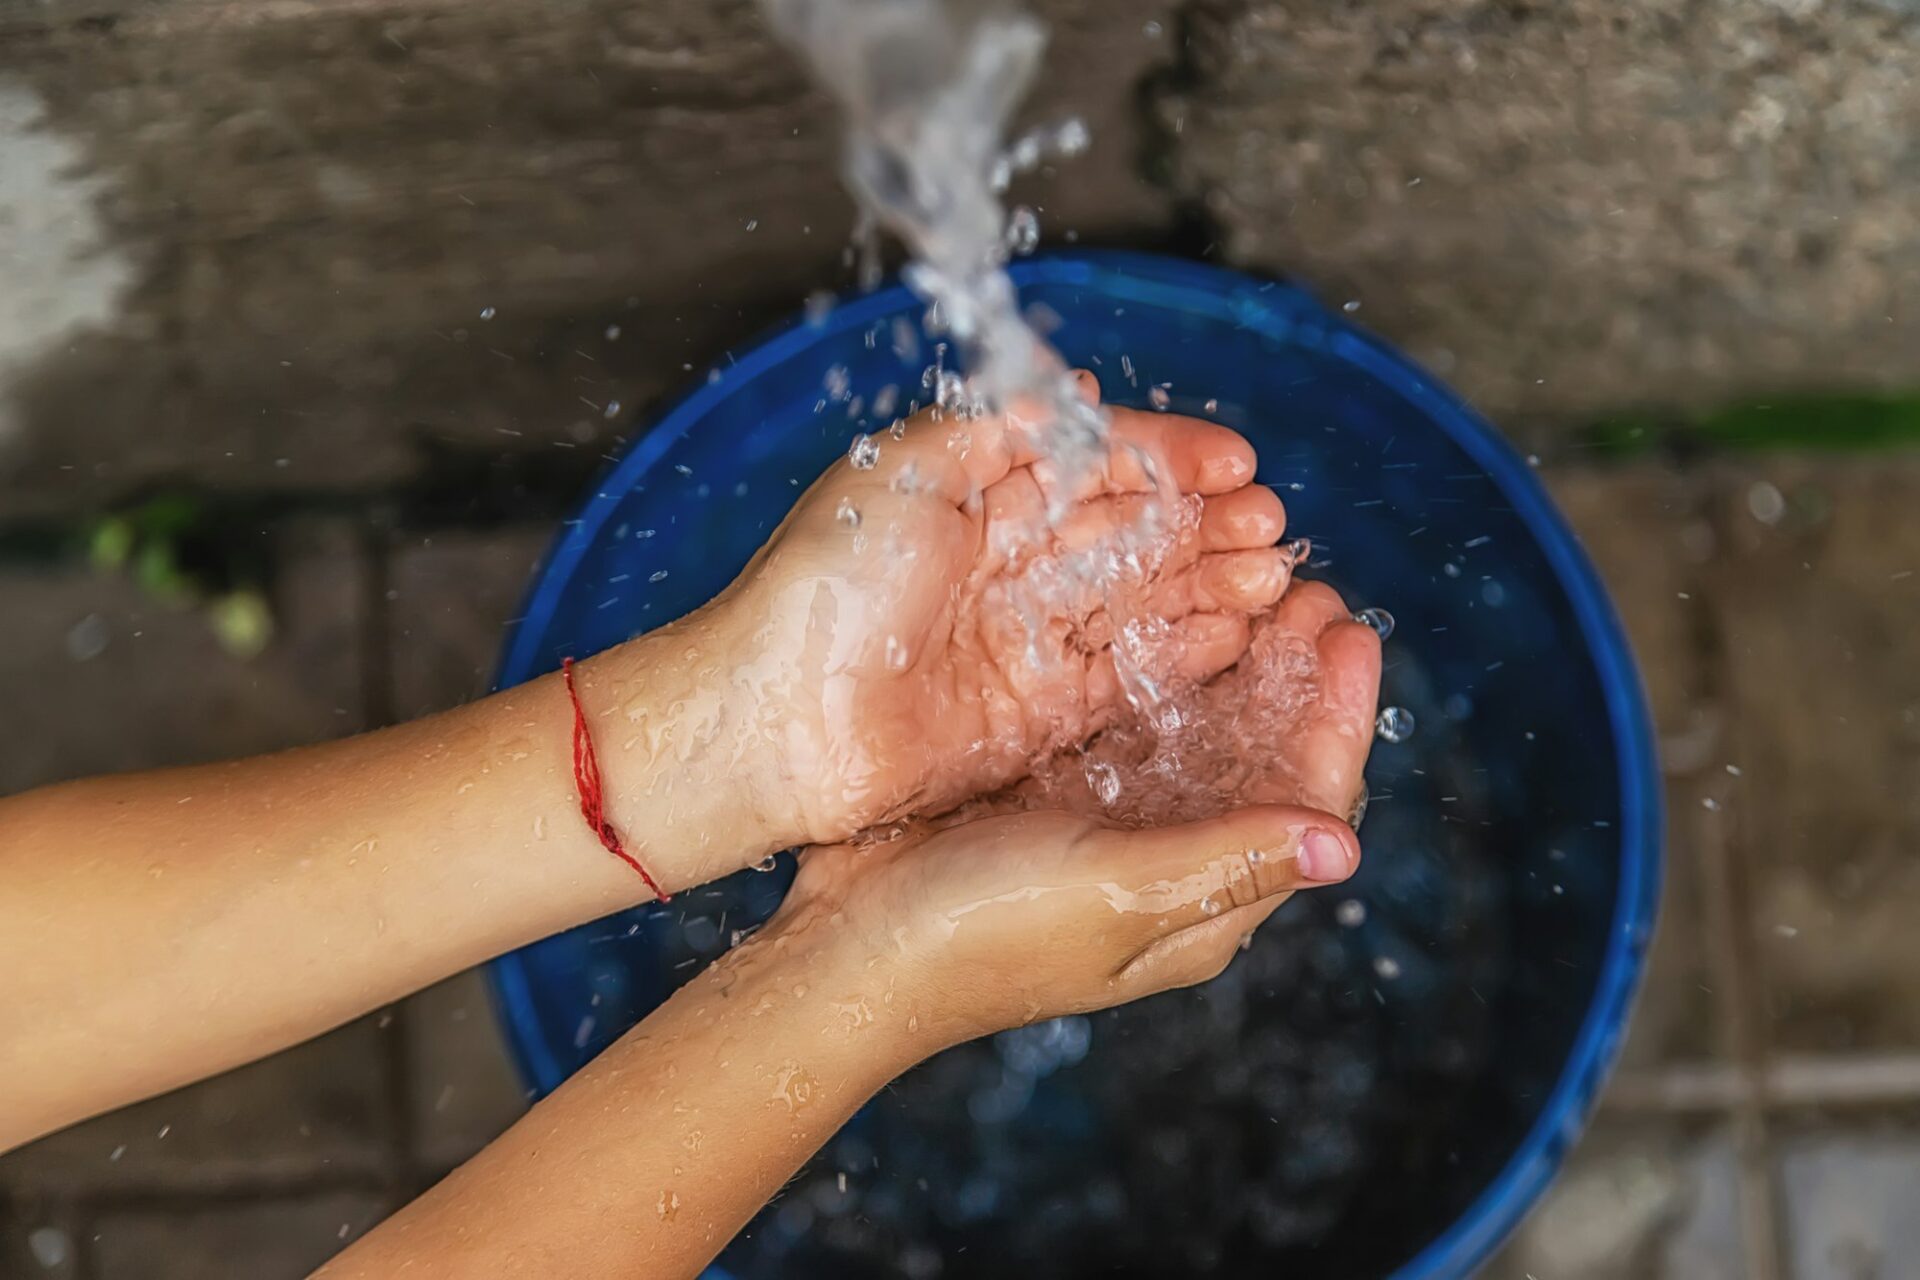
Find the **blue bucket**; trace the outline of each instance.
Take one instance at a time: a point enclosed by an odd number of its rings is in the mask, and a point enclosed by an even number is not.
[[[1194,263],[1129,254],[1079,253],[1020,261],[1012,269],[1025,301],[1060,318],[1053,340],[1071,362],[1096,372],[1107,401],[1142,406],[1161,387],[1177,411],[1216,419],[1245,433],[1315,555],[1308,568],[1357,604],[1391,609],[1383,701],[1411,709],[1419,726],[1407,742],[1375,746],[1363,868],[1349,888],[1296,898],[1217,982],[1094,1016],[1039,1025],[942,1054],[869,1105],[721,1257],[715,1274],[768,1276],[1276,1274],[1437,1280],[1470,1275],[1537,1199],[1581,1127],[1621,1039],[1655,918],[1660,872],[1661,799],[1652,737],[1630,651],[1595,573],[1528,466],[1454,396],[1401,356],[1293,288]],[[855,431],[885,427],[864,416],[891,385],[904,407],[934,354],[912,295],[899,286],[844,301],[822,320],[794,323],[721,365],[613,466],[558,539],[506,649],[498,682],[511,686],[682,615],[723,588]],[[549,1092],[779,902],[793,872],[782,864],[567,932],[497,960],[492,971],[506,1033],[532,1088]],[[822,389],[831,367],[844,368],[851,401]]]

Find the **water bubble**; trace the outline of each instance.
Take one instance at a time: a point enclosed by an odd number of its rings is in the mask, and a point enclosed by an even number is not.
[[[1384,980],[1391,981],[1398,978],[1402,971],[1399,962],[1391,957],[1382,955],[1375,958],[1373,965],[1374,970],[1378,977]]]
[[[1111,808],[1121,796],[1121,782],[1116,767],[1110,763],[1094,762],[1086,765],[1086,775],[1089,785],[1102,805]]]
[[[1383,608],[1369,607],[1355,613],[1352,620],[1366,625],[1372,628],[1382,641],[1389,639],[1394,632],[1396,623],[1392,614]]]
[[[1442,565],[1443,574],[1450,578],[1457,578],[1461,576],[1461,568],[1457,563],[1451,562],[1447,562]]]
[[[868,433],[859,433],[853,439],[848,452],[849,461],[855,469],[864,471],[873,469],[878,463],[880,455],[880,444]]]
[[[69,657],[76,662],[85,662],[97,657],[108,647],[110,631],[107,621],[98,613],[91,613],[69,628],[66,639],[66,647]]]
[[[1346,928],[1356,928],[1363,924],[1367,917],[1366,905],[1357,899],[1347,899],[1340,902],[1335,909],[1335,918],[1337,923]]]
[[[1774,485],[1764,480],[1752,485],[1747,492],[1746,499],[1749,512],[1757,521],[1770,526],[1778,524],[1786,513],[1786,501],[1781,491]]]
[[[861,521],[861,514],[850,498],[842,498],[836,510],[836,519],[842,524],[849,528],[857,528]]]
[[[1204,404],[1204,411],[1210,414],[1217,413],[1219,406],[1219,401],[1214,398],[1208,398]]]
[[[1312,543],[1310,539],[1305,537],[1298,537],[1287,541],[1284,545],[1284,551],[1292,564],[1297,566],[1306,562],[1312,554]]]
[[[603,418],[610,420],[618,417],[622,409],[622,404],[617,398],[608,402],[603,412]]]
[[[620,325],[612,324],[607,326],[604,332],[605,340],[610,342],[619,340],[623,331]]]
[[[1016,206],[1008,217],[1006,232],[1006,242],[1014,254],[1024,256],[1033,252],[1038,246],[1040,235],[1038,219],[1033,210],[1026,206]]]
[[[1357,299],[1353,299],[1346,301],[1343,305],[1343,311],[1349,314],[1357,312],[1361,307],[1361,302]]]
[[[1054,148],[1063,157],[1074,157],[1086,151],[1091,143],[1091,136],[1087,125],[1082,119],[1075,117],[1060,123],[1054,137]]]
[[[1407,740],[1414,732],[1416,725],[1415,716],[1406,708],[1395,706],[1382,708],[1376,719],[1375,728],[1379,739],[1390,744],[1398,744]]]
[[[483,308],[479,313],[479,317],[484,321],[489,321],[497,315],[497,309],[490,305]]]
[[[1147,20],[1143,26],[1143,35],[1150,39],[1157,38],[1163,33],[1163,26],[1158,20]]]
[[[752,870],[763,873],[774,871],[778,865],[777,855],[769,854],[758,862],[752,865]]]
[[[1169,393],[1164,387],[1157,386],[1149,388],[1148,399],[1154,408],[1163,411],[1169,407],[1171,400]]]

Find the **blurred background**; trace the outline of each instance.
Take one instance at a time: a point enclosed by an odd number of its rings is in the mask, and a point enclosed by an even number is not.
[[[1661,734],[1672,814],[1667,899],[1652,971],[1622,1068],[1557,1188],[1489,1271],[1497,1279],[1875,1280],[1912,1274],[1920,1248],[1920,618],[1920,30],[1915,0],[1041,0],[1054,37],[1033,118],[1079,114],[1093,131],[1089,154],[1024,181],[1048,243],[1152,248],[1300,279],[1445,377],[1535,459],[1609,581],[1637,646]],[[817,291],[854,283],[832,110],[766,35],[750,0],[0,0],[0,727],[0,792],[89,773],[227,757],[340,735],[447,706],[484,690],[504,628],[554,527],[650,408]],[[299,1276],[483,1144],[524,1106],[478,977],[470,974],[261,1064],[75,1128],[0,1159],[0,1276]]]

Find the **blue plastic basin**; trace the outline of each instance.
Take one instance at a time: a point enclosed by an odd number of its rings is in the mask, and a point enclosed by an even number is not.
[[[1095,369],[1108,401],[1144,406],[1161,385],[1177,411],[1212,417],[1245,433],[1316,555],[1310,570],[1361,603],[1393,611],[1383,698],[1416,713],[1414,737],[1374,751],[1364,867],[1349,890],[1296,898],[1219,983],[953,1050],[872,1103],[717,1266],[740,1276],[1242,1274],[1417,1280],[1470,1275],[1538,1196],[1581,1126],[1622,1034],[1656,912],[1661,821],[1655,752],[1631,655],[1596,575],[1528,466],[1454,396],[1412,363],[1293,288],[1198,264],[1136,255],[1079,252],[1015,264],[1023,297],[1061,318],[1053,338],[1068,360]],[[722,363],[613,466],[559,537],[502,659],[499,683],[510,686],[679,616],[722,589],[856,430],[884,428],[860,415],[889,384],[916,398],[932,351],[912,296],[899,286],[844,302],[819,323],[797,322]],[[549,1091],[722,949],[731,931],[772,911],[792,873],[784,866],[573,930],[497,960],[492,970],[506,1032],[533,1089]],[[833,400],[822,385],[832,366],[845,368],[856,402]]]

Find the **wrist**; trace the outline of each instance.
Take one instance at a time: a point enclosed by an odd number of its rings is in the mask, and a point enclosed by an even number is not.
[[[904,947],[862,918],[856,904],[829,901],[801,892],[788,898],[771,922],[724,956],[715,966],[770,984],[777,1000],[805,1007],[826,1048],[855,1053],[877,1072],[876,1087],[957,1042],[945,1036],[917,948]]]
[[[759,862],[769,854],[805,842],[805,833],[782,777],[771,718],[744,673],[750,666],[731,630],[705,610],[607,651],[577,668],[583,702],[605,776],[609,816],[672,891],[695,886]]]

